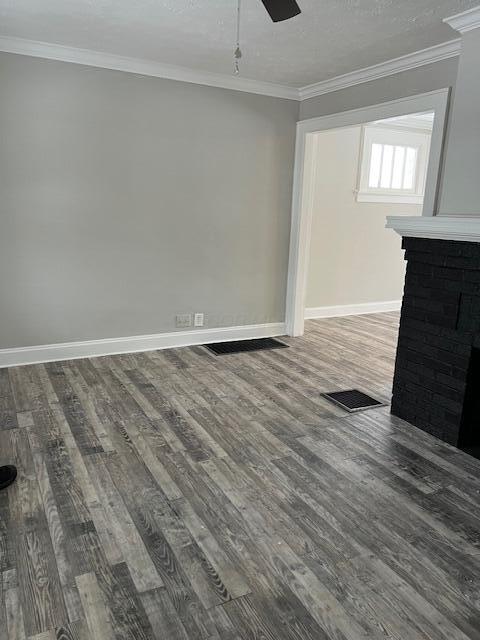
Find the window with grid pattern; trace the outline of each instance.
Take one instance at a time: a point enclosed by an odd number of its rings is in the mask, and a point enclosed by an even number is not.
[[[426,132],[413,131],[389,128],[384,126],[366,125],[363,129],[361,164],[359,172],[359,182],[357,190],[357,200],[361,202],[394,202],[419,203],[423,202],[430,141],[430,134]]]

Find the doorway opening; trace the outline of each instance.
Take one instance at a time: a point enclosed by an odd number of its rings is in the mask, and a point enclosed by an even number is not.
[[[422,215],[433,125],[435,116],[434,112],[424,112],[379,120],[351,126],[312,133],[312,162],[315,168],[315,176],[312,187],[310,247],[307,270],[305,298],[305,319],[352,315],[396,310],[400,309],[405,274],[405,266],[400,237],[385,228],[385,215],[409,216]]]
[[[355,129],[359,136],[355,178],[349,199],[359,205],[379,205],[377,216],[383,230],[387,215],[397,211],[401,199],[393,196],[403,196],[406,215],[412,215],[412,207],[416,207],[419,215],[435,216],[437,208],[437,195],[449,94],[448,88],[425,94],[299,122],[297,126],[297,133],[286,312],[287,333],[292,336],[303,336],[307,299],[307,290],[311,251],[312,232],[315,208],[318,204],[318,153],[320,136],[327,132],[334,136],[336,130],[348,138],[348,129]],[[335,243],[333,231],[326,228],[322,231],[323,238],[329,245],[330,256],[338,258],[338,237],[343,240],[346,232],[355,236],[351,247],[361,246],[364,234],[358,234],[358,223],[369,218],[353,214],[346,220]],[[421,151],[417,141],[402,144],[394,132],[414,127],[413,120],[429,134],[428,148]],[[355,264],[353,249],[345,248],[343,256],[343,264]],[[333,265],[326,261],[322,267],[324,271],[338,270],[338,264]],[[391,137],[379,138],[376,133],[381,130],[392,130]],[[335,184],[340,181],[339,170],[335,174]],[[342,152],[336,149],[341,167]],[[326,307],[342,306],[334,304],[321,304]],[[347,274],[343,280],[350,286]],[[398,268],[402,274],[403,260]],[[349,164],[344,156],[342,165]],[[419,162],[423,153],[425,162]]]

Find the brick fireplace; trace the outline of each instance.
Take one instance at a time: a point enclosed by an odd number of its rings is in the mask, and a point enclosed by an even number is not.
[[[400,323],[391,411],[395,415],[450,444],[465,450],[480,450],[480,241],[472,241],[480,231],[480,219],[434,217],[430,218],[390,218],[388,225],[402,234],[407,267]]]
[[[480,76],[478,63],[480,54],[480,5],[443,20],[462,36],[455,92],[450,105],[449,131],[443,147],[443,166],[440,175],[428,174],[427,183],[436,185],[437,193],[433,206],[425,206],[424,215],[416,217],[400,216],[387,218],[387,227],[395,229],[403,238],[407,268],[393,388],[392,413],[446,442],[480,456],[480,125]]]

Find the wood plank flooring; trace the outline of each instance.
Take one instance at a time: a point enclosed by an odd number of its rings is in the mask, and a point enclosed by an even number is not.
[[[390,416],[387,406],[350,416],[321,397],[320,392],[356,387],[388,403],[392,378],[398,319],[397,313],[309,321],[304,338],[287,340],[290,349],[216,357],[200,347],[73,361],[0,370],[0,463],[15,463],[19,469],[18,482],[0,494],[0,640],[377,640],[463,640],[480,639],[480,462]]]

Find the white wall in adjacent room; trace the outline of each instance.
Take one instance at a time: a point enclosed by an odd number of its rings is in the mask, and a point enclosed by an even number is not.
[[[386,215],[421,215],[422,205],[412,204],[357,202],[354,191],[357,183],[362,130],[361,125],[328,131],[317,134],[317,171],[314,197],[310,252],[306,299],[306,309],[384,302],[400,300],[402,296],[405,270],[400,236],[385,229]]]

